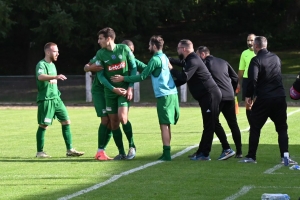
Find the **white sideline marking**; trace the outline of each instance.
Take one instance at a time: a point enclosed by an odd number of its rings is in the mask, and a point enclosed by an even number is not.
[[[240,191],[239,191],[236,193],[224,199],[225,200],[234,200],[247,193],[255,186],[243,186]]]
[[[283,164],[280,164],[276,165],[272,168],[269,169],[264,172],[266,174],[271,174],[276,170],[281,168],[282,166],[283,168]]]
[[[97,184],[88,188],[84,189],[72,194],[59,198],[57,199],[60,200],[67,200],[81,195],[97,189],[109,184],[117,180],[123,176],[126,175],[128,175],[137,171],[142,170],[160,163],[165,162],[163,161],[154,161],[156,162],[151,162],[147,164],[141,166],[121,173],[119,175],[115,175],[113,176],[109,179],[103,182]],[[198,144],[189,147],[173,155],[172,158],[173,159],[184,154],[185,153],[198,146]],[[248,192],[249,190],[253,188],[253,186],[245,186],[236,194],[240,194],[240,195],[236,197],[236,198],[244,194]],[[287,115],[288,116],[300,111],[300,109],[297,110],[292,112]],[[247,129],[241,130],[241,132],[249,130],[249,126]],[[227,200],[231,200],[236,199],[234,198],[230,199],[227,199],[231,197],[229,197],[225,199]],[[213,141],[218,141],[218,138],[214,138]],[[228,136],[232,135],[230,132],[229,134],[225,134]],[[265,122],[268,123],[268,122],[269,121]]]

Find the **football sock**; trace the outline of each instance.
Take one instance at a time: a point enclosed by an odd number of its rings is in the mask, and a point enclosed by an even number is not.
[[[124,145],[123,144],[122,137],[122,133],[119,127],[118,129],[114,130],[112,130],[113,136],[113,138],[117,147],[119,151],[119,154],[125,155]]]
[[[44,147],[44,138],[46,130],[46,129],[43,128],[39,126],[37,130],[36,136],[37,146],[37,152],[42,152]]]
[[[126,121],[128,122],[126,124],[122,124],[122,127],[125,134],[127,138],[129,144],[129,148],[131,147],[135,148],[133,137],[132,127],[130,121]]]
[[[171,161],[171,156],[170,152],[171,148],[170,146],[165,146],[164,144],[163,149],[163,153],[161,157],[160,156],[159,160],[170,161]]]
[[[67,150],[73,149],[72,148],[72,135],[70,129],[70,124],[66,124],[68,125],[62,125],[62,133],[65,143]]]
[[[112,132],[108,127],[107,129],[107,133],[106,131],[107,135],[106,133],[106,139],[104,147],[105,150],[112,136]]]
[[[106,146],[108,142],[107,141],[107,126],[100,123],[98,130],[98,149],[105,149]]]

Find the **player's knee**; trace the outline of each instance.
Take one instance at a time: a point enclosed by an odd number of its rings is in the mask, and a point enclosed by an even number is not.
[[[39,124],[39,128],[40,127],[44,129],[47,129],[48,126],[47,125]]]
[[[123,124],[127,124],[128,120],[127,117],[121,117],[120,119],[120,123]]]
[[[71,124],[71,121],[69,120],[65,120],[67,121],[61,121],[60,123],[63,125],[67,125]]]
[[[110,124],[108,123],[110,122],[108,117],[101,117],[101,124],[106,125]]]

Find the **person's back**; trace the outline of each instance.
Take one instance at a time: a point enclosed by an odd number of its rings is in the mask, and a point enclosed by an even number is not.
[[[259,70],[259,75],[256,81],[256,92],[257,98],[264,99],[268,98],[281,97],[285,97],[285,91],[282,83],[281,68],[281,62],[278,56],[273,53],[272,53],[266,49],[261,49],[257,54],[257,56],[252,59],[253,65],[251,66],[260,66],[258,67],[260,68],[256,67],[253,69],[258,72]],[[249,73],[250,77],[253,77],[253,71],[252,69]],[[254,82],[251,86],[253,86]]]

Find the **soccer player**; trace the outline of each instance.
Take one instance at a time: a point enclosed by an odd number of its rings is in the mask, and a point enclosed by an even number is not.
[[[130,103],[129,101],[132,99],[133,93],[133,84],[124,83],[114,83],[110,81],[110,77],[116,74],[128,75],[130,69],[130,75],[135,75],[137,70],[136,69],[136,65],[133,53],[131,51],[127,45],[121,44],[115,44],[114,42],[116,35],[113,29],[108,27],[103,29],[98,32],[98,42],[102,49],[99,50],[96,55],[96,58],[99,63],[104,69],[98,72],[97,71],[97,76],[104,85],[106,108],[109,117],[114,140],[119,151],[119,155],[118,155],[113,159],[118,160],[122,160],[126,158],[124,147],[122,139],[122,133],[119,126],[120,123],[124,124],[123,129],[125,126],[124,132],[128,131],[132,133],[132,128],[131,124],[128,120],[128,111]],[[130,144],[131,146],[129,150],[128,155],[135,155],[135,147],[133,141]],[[117,89],[122,87],[122,90]],[[123,92],[126,91],[126,94]]]
[[[53,119],[56,118],[58,119],[62,126],[62,132],[66,147],[67,150],[66,155],[69,156],[82,156],[85,152],[80,152],[75,150],[72,146],[72,136],[70,128],[70,121],[68,113],[66,108],[63,102],[60,97],[60,92],[57,86],[57,80],[66,80],[67,78],[62,74],[57,75],[57,71],[54,63],[53,62],[57,60],[59,54],[57,45],[55,43],[49,42],[44,47],[45,56],[43,60],[39,61],[36,67],[36,81],[38,89],[37,102],[38,106],[38,110],[37,119],[39,126],[36,134],[37,148],[37,152],[36,157],[41,158],[45,158],[52,157],[44,152],[44,138],[47,127],[52,124]]]
[[[126,76],[116,75],[111,77],[112,82],[118,82],[122,81],[129,82],[139,82],[146,79],[151,74],[152,84],[155,96],[157,99],[157,111],[161,132],[163,147],[163,153],[159,160],[171,161],[170,147],[171,137],[171,129],[170,124],[176,124],[179,118],[179,105],[177,91],[176,87],[171,75],[168,67],[169,61],[165,54],[164,55],[162,51],[164,42],[160,36],[151,36],[149,44],[149,50],[153,55],[147,66],[144,69],[141,74],[133,76]]]
[[[245,101],[245,96],[247,88],[246,88],[249,81],[248,80],[248,71],[249,65],[251,60],[255,55],[253,48],[253,44],[255,36],[255,34],[252,34],[252,33],[247,36],[247,43],[248,49],[244,50],[241,55],[240,58],[238,75],[239,79],[239,83],[237,87],[237,92],[241,91],[240,90],[241,80],[242,82],[242,100]],[[251,111],[252,103],[251,105],[246,103],[246,114],[248,121],[249,125],[251,125]]]

